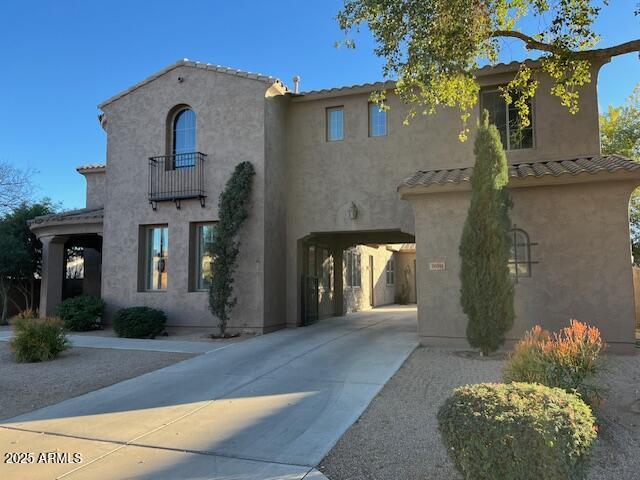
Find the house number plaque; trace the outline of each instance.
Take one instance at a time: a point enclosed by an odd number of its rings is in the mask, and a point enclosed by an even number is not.
[[[429,265],[429,270],[432,271],[442,271],[446,270],[446,263],[443,261],[438,261],[436,262],[430,262]]]

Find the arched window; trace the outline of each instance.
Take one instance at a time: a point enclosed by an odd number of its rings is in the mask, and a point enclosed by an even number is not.
[[[530,243],[529,235],[523,229],[513,227],[510,232],[512,241],[511,246],[511,251],[509,261],[509,269],[511,274],[515,277],[516,281],[521,277],[531,277],[531,267],[533,263],[538,263],[531,260],[531,246],[535,244]]]
[[[174,168],[190,167],[195,165],[196,139],[196,116],[192,109],[184,107],[177,111],[173,117],[172,128],[171,151],[173,159]]]

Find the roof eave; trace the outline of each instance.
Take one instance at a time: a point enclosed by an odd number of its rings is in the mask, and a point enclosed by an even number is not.
[[[87,174],[100,173],[105,173],[106,171],[106,165],[102,164],[98,164],[94,165],[85,165],[77,167],[76,170],[79,173],[83,175]]]
[[[231,68],[212,64],[193,61],[186,59],[182,59],[158,71],[150,76],[128,88],[109,98],[98,105],[98,109],[103,110],[103,108],[151,82],[177,68],[183,67],[187,67],[213,71],[219,73],[227,74],[262,82],[268,85],[272,85],[276,83],[280,84],[285,90],[288,90],[285,84],[277,78],[266,75]]]
[[[558,185],[580,184],[598,182],[635,181],[634,183],[640,185],[640,170],[634,171],[621,170],[613,172],[601,171],[596,173],[584,172],[576,174],[564,174],[556,176],[549,174],[538,176],[531,176],[523,178],[509,178],[508,188],[517,188],[538,187]],[[452,182],[443,184],[415,185],[411,186],[407,185],[399,185],[398,191],[402,200],[412,196],[427,194],[438,194],[454,192],[471,191],[471,181],[462,181],[456,183]]]

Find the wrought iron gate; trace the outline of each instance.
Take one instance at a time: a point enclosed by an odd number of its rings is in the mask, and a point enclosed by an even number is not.
[[[319,317],[319,304],[318,287],[319,285],[318,278],[314,276],[303,275],[302,279],[303,307],[303,313],[302,318],[304,327],[305,326],[313,324],[317,322]]]

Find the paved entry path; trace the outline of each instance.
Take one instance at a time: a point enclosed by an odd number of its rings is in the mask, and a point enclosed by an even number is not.
[[[364,409],[417,345],[415,308],[389,307],[322,321],[311,327],[284,330],[237,343],[135,378],[0,423],[1,452],[32,453],[34,464],[0,464],[0,479],[113,479],[134,478],[138,479],[317,480],[325,478],[314,468]],[[40,452],[58,452],[44,464]],[[74,453],[82,456],[82,462],[72,463]]]

